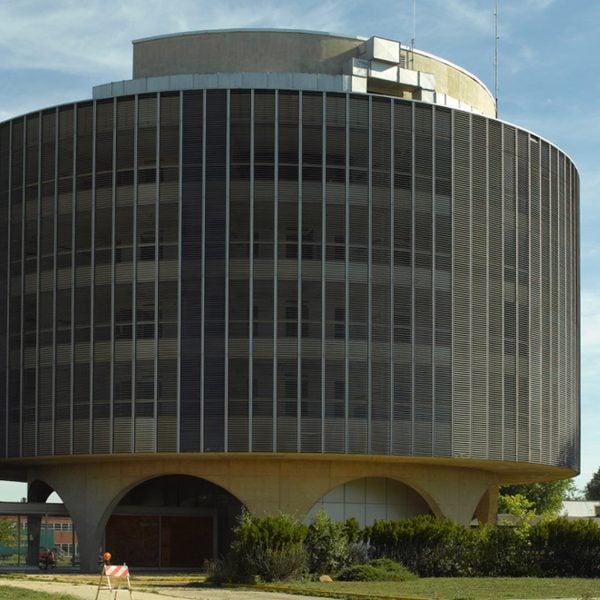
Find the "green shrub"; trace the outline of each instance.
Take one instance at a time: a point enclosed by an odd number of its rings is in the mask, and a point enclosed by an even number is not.
[[[478,549],[477,534],[465,527],[450,521],[444,521],[428,515],[422,515],[409,520],[395,521],[377,521],[371,526],[365,528],[363,534],[372,547],[373,555],[377,558],[390,558],[405,565],[412,571],[423,577],[442,576],[460,576],[473,575]]]
[[[266,582],[295,580],[301,577],[306,570],[307,554],[302,544],[294,544],[276,548],[257,548],[251,562],[253,574],[255,575],[255,579]]]
[[[357,541],[349,544],[348,549],[348,565],[357,564],[367,564],[372,557],[372,549],[368,543],[361,541]]]
[[[480,532],[480,556],[477,572],[482,575],[489,576],[587,577],[600,577],[600,529],[593,522],[586,520],[572,521],[562,518],[543,520],[525,530],[515,527],[505,526],[493,528],[482,528]]]
[[[333,521],[325,511],[320,511],[315,514],[312,524],[308,528],[305,545],[308,555],[308,565],[311,573],[333,573],[349,563],[348,540],[345,523]]]
[[[570,521],[563,518],[544,520],[533,526],[521,524],[517,526],[484,527],[472,529],[447,521],[441,521],[428,516],[402,521],[380,521],[364,529],[363,534],[371,546],[371,551],[375,557],[388,557],[405,565],[420,576],[503,576],[510,577],[527,576],[550,577],[600,577],[600,528],[588,520]]]
[[[244,513],[234,531],[234,540],[230,552],[223,560],[215,562],[210,569],[211,580],[216,582],[235,581],[242,582],[287,580],[299,577],[309,568],[314,573],[338,573],[337,578],[343,580],[397,580],[406,574],[393,572],[392,564],[420,576],[483,576],[600,577],[600,529],[591,520],[571,521],[564,519],[544,520],[533,526],[513,527],[509,526],[470,528],[424,515],[403,521],[378,521],[360,531],[356,522],[336,523],[324,513],[318,513],[312,525],[308,528],[288,515],[260,518]]]
[[[360,564],[358,565],[352,565],[344,568],[337,574],[336,579],[340,581],[387,581],[387,571],[373,567],[368,564]]]
[[[600,577],[600,528],[590,520],[568,520],[564,517],[551,520],[545,520],[532,527],[530,534],[530,554],[544,576],[559,577]]]
[[[369,565],[378,569],[382,569],[390,573],[395,573],[404,577],[404,580],[416,579],[417,577],[412,573],[403,565],[397,562],[390,559],[384,558],[376,559],[369,562]]]
[[[402,565],[389,559],[377,559],[367,564],[353,565],[345,568],[337,574],[336,579],[342,581],[405,581],[415,579],[415,575]]]
[[[284,514],[260,518],[245,512],[240,516],[238,525],[234,530],[234,540],[229,554],[226,558],[227,566],[226,572],[231,581],[252,581],[258,578],[263,581],[283,581],[297,578],[305,571],[307,558],[304,542],[308,529],[293,517]]]
[[[530,575],[542,575],[536,571],[536,567],[530,556],[529,530],[518,529],[510,526],[490,527],[483,526],[477,531],[478,539],[478,553],[474,566],[475,573],[482,576],[497,576],[514,577]]]
[[[345,534],[349,544],[351,544],[359,542],[361,537],[361,530],[360,526],[358,522],[354,517],[349,517],[343,524]]]
[[[207,581],[214,584],[220,585],[226,583],[254,583],[253,579],[248,575],[244,576],[241,571],[234,555],[230,552],[224,557],[206,562]]]

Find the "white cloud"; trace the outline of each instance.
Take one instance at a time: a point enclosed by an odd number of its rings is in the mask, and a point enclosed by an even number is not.
[[[426,40],[434,40],[440,41],[464,38],[470,36],[492,35],[493,29],[493,14],[491,9],[474,0],[436,0],[430,3],[417,5],[417,38],[422,37]],[[439,17],[443,13],[443,18]]]
[[[346,26],[342,2],[335,0],[320,2],[281,3],[274,0],[252,3],[227,1],[223,2],[172,0],[167,11],[163,2],[156,0],[133,0],[122,2],[57,0],[50,3],[30,2],[0,3],[0,52],[3,56],[2,67],[6,69],[49,69],[63,72],[87,74],[92,70],[98,70],[125,78],[130,70],[131,52],[130,39],[185,30],[242,27],[297,27],[300,22],[303,28],[328,29]]]
[[[495,19],[494,17],[495,7],[494,1],[482,2],[478,0],[435,0],[431,2],[417,5],[417,18],[419,22],[424,24],[424,29],[428,26],[434,31],[448,37],[463,37],[467,31],[486,36],[493,36]],[[530,13],[537,13],[547,10],[556,0],[521,0],[518,2],[508,3],[498,2],[498,13],[501,38],[509,37],[514,25]]]
[[[493,22],[491,6],[486,6],[481,3],[474,0],[448,0],[444,4],[450,12],[450,16],[464,26],[466,25],[471,29],[480,33],[488,33],[492,30]]]
[[[283,3],[276,0],[260,0],[250,3],[240,0],[213,2],[206,0],[171,0],[167,11],[163,0],[132,0],[125,2],[110,0],[56,0],[49,2],[34,0],[0,1],[0,103],[2,120],[45,107],[90,97],[92,85],[131,78],[132,40],[155,35],[192,30],[237,28],[280,28],[325,30],[342,33],[350,29],[347,5],[339,0],[301,0],[295,3]]]
[[[555,4],[556,0],[520,0],[520,1],[511,5],[507,5],[507,11],[512,12],[520,13],[534,11],[543,11],[550,7],[551,5]]]

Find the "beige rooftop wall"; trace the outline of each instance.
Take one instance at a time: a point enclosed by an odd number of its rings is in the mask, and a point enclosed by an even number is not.
[[[134,41],[133,68],[133,79],[137,78],[189,73],[272,72],[297,72],[338,74],[347,60],[358,55],[358,49],[363,43],[362,39],[303,32],[241,30],[237,31],[215,31],[178,34]]]
[[[375,37],[367,39],[319,32],[279,30],[223,30],[174,34],[134,41],[133,66],[133,79],[184,74],[233,73],[304,73],[308,74],[349,75],[365,82],[362,87],[354,86],[353,91],[370,91],[388,95],[412,98],[474,111],[492,117],[496,115],[494,99],[484,84],[471,74],[457,66],[431,55],[401,46],[399,42]]]
[[[431,73],[435,76],[436,91],[460,100],[480,110],[485,116],[496,117],[496,107],[494,99],[488,89],[472,75],[456,66],[432,56],[415,51],[412,66],[415,70]]]

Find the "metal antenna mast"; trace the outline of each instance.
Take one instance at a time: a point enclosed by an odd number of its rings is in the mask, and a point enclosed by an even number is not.
[[[411,61],[410,65],[411,69],[414,65],[414,50],[416,42],[416,0],[413,0],[412,13],[412,31],[411,46],[410,61]]]
[[[495,93],[496,111],[496,116],[498,116],[499,92],[499,65],[498,61],[499,47],[499,30],[498,21],[499,17],[498,4],[498,0],[495,0],[495,9],[494,13],[495,23],[495,42],[494,65]]]
[[[416,0],[413,0],[412,22],[413,28],[412,26],[412,31],[413,35],[411,39],[411,48],[413,51],[416,43]]]

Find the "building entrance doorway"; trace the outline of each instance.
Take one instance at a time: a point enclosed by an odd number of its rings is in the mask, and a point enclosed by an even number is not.
[[[105,549],[110,552],[114,563],[125,562],[132,567],[161,568],[201,568],[206,560],[213,559],[227,550],[231,542],[231,532],[242,509],[242,504],[224,489],[205,480],[189,476],[163,476],[142,483],[128,492],[114,510],[105,529]]]
[[[106,527],[106,547],[112,554],[116,562],[121,562],[140,567],[177,568],[198,568],[205,560],[213,557],[216,538],[214,534],[215,520],[213,516],[172,516],[160,515],[156,516],[112,515]]]

